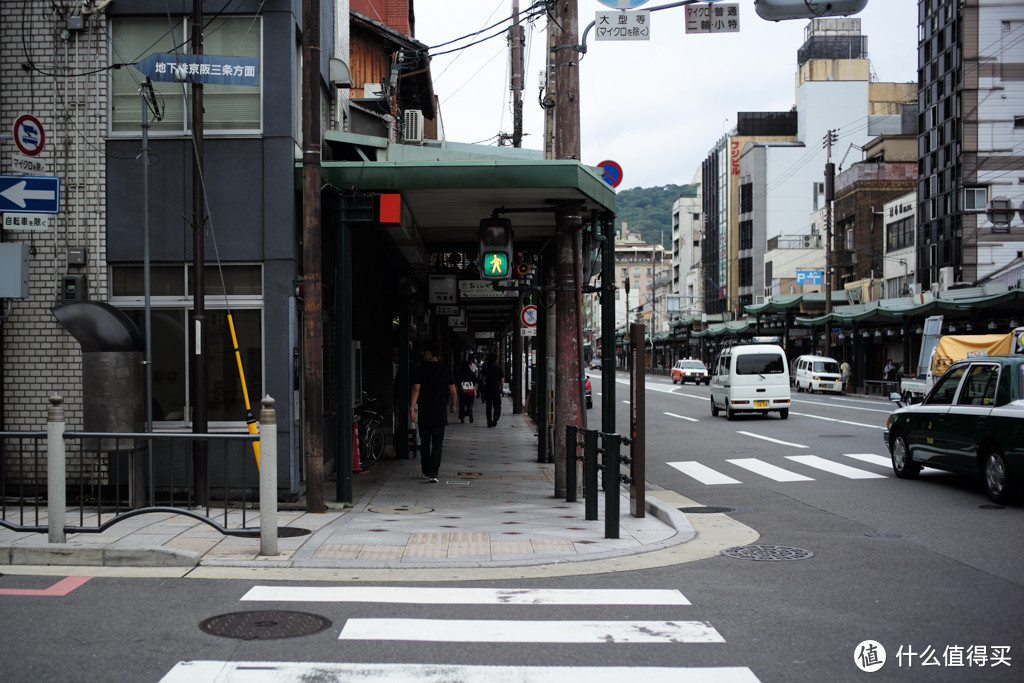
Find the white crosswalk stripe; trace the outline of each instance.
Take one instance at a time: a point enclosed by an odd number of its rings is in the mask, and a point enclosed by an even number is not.
[[[757,683],[758,679],[749,668],[740,667],[570,667],[457,665],[443,664],[388,664],[320,662],[260,662],[190,661],[179,663],[162,679],[160,683],[306,683],[310,681],[359,681],[363,683],[449,683],[456,681],[467,683],[616,683],[631,679],[652,683]]]
[[[784,457],[793,463],[848,479],[887,479],[888,475],[855,467],[815,455],[794,455]],[[815,478],[756,458],[726,459],[729,464],[777,482],[800,482],[815,481]],[[666,463],[670,466],[704,485],[743,484],[743,482],[725,473],[696,461],[679,461]],[[842,455],[859,461],[889,469],[892,463],[888,457],[875,454],[853,453]]]
[[[678,590],[644,589],[633,590],[605,589],[565,589],[559,590],[531,589],[448,588],[436,587],[426,591],[419,587],[379,586],[254,586],[241,599],[245,601],[338,602],[359,602],[389,604],[510,605],[690,605],[689,601]]]
[[[694,621],[536,621],[514,620],[355,618],[347,620],[339,636],[340,640],[399,641],[469,643],[497,642],[508,643],[725,643],[724,638],[706,622]]]

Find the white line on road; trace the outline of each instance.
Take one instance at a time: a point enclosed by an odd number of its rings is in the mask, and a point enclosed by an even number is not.
[[[758,679],[748,667],[634,667],[624,666],[588,667],[501,666],[411,663],[285,662],[253,661],[200,661],[179,661],[160,683],[305,683],[309,681],[359,681],[363,683],[445,683],[456,681],[463,683],[493,683],[503,681],[515,681],[519,683],[621,683],[627,679],[651,683],[757,683]]]
[[[336,602],[474,605],[685,605],[691,604],[678,590],[642,589],[635,590],[615,589],[573,589],[553,590],[545,589],[433,588],[426,590],[420,587],[377,586],[254,586],[240,600],[247,601]]]
[[[356,618],[347,620],[338,640],[449,642],[552,643],[725,643],[724,638],[706,621],[544,621]]]
[[[808,446],[779,440],[761,435],[745,431],[737,431],[737,433],[782,445],[798,448],[808,448]]]
[[[669,412],[663,412],[664,415],[693,422],[699,422],[700,420],[693,418],[676,414]]]
[[[867,408],[849,405],[841,405],[842,410],[855,410],[888,414],[892,412],[892,409]],[[811,405],[837,407],[841,407],[833,404],[803,399],[792,399],[792,403],[803,403]]]
[[[826,421],[871,428],[885,429],[884,425],[870,424],[861,423],[815,415],[795,412],[790,411],[792,415],[811,418]]]
[[[856,459],[865,462],[878,465],[887,468],[892,467],[892,462],[890,458],[885,456],[881,456],[874,454],[859,454],[845,453],[844,456]]]
[[[779,482],[813,481],[813,478],[798,474],[770,464],[754,458],[749,458],[745,459],[730,459],[729,462],[735,465]]]
[[[690,477],[706,485],[733,484],[740,484],[741,482],[718,472],[696,461],[682,461],[678,462],[668,462],[667,464]]]
[[[805,456],[788,456],[786,458],[813,468],[829,472],[850,479],[859,479],[886,478],[885,476],[872,472],[862,470],[838,463],[813,455]]]

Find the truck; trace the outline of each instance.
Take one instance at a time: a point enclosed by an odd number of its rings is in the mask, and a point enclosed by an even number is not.
[[[1009,333],[1001,334],[941,335],[943,316],[933,316],[926,319],[923,331],[921,350],[915,374],[903,376],[900,380],[899,391],[904,403],[916,403],[921,401],[931,388],[937,378],[941,377],[954,362],[968,358],[979,356],[1018,354],[1024,353],[1024,327],[1019,327]]]

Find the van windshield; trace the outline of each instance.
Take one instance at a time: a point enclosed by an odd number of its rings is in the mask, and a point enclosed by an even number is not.
[[[840,374],[840,368],[837,362],[831,361],[815,361],[813,364],[813,372],[828,373]]]
[[[776,353],[757,353],[755,354],[745,354],[736,356],[736,372],[740,375],[769,374],[784,374],[785,368],[782,356]]]

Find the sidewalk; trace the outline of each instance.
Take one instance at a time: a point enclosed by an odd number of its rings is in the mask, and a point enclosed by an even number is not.
[[[620,489],[620,539],[604,539],[604,492],[600,493],[598,521],[586,521],[582,491],[574,504],[554,497],[554,465],[536,463],[536,435],[529,420],[508,410],[495,428],[488,428],[479,405],[475,423],[451,423],[446,431],[440,481],[432,484],[421,477],[418,458],[396,461],[389,453],[367,473],[353,476],[354,504],[349,509],[334,501],[334,481],[324,485],[329,510],[321,515],[304,512],[304,500],[279,510],[279,555],[267,557],[259,555],[260,539],[224,536],[207,525],[180,515],[157,513],[140,515],[120,522],[101,534],[69,534],[66,544],[50,545],[45,534],[26,534],[0,529],[0,564],[144,567],[386,569],[517,567],[585,562],[647,553],[691,542],[697,534],[690,521],[676,508],[695,503],[669,491],[648,491],[646,517],[631,517],[627,489]],[[249,510],[246,525],[258,528],[258,510]],[[710,524],[736,524],[721,515],[697,515],[702,518],[719,518]],[[289,528],[302,535],[287,536]],[[586,573],[581,566],[571,573]]]

